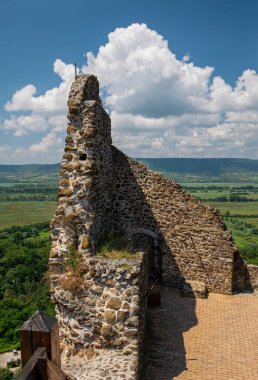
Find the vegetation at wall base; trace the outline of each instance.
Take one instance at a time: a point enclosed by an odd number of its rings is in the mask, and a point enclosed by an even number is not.
[[[132,242],[125,236],[118,235],[116,234],[109,233],[105,235],[104,235],[100,241],[97,248],[98,256],[111,259],[121,259],[125,258],[132,259],[136,257],[133,253],[133,249]]]

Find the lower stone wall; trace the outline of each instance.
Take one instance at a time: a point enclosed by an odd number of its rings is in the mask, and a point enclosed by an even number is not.
[[[141,351],[144,332],[144,321],[146,301],[148,274],[148,253],[142,251],[132,254],[132,259],[109,259],[97,256],[85,259],[77,272],[67,271],[58,275],[55,273],[54,291],[52,296],[56,306],[57,317],[59,322],[61,346],[65,349],[67,355],[76,354],[80,351],[91,352],[94,356],[94,347],[101,348],[114,347],[126,355]]]
[[[239,253],[237,253],[234,258],[234,268],[233,285],[233,289],[238,291],[247,290],[251,291],[258,290],[258,266],[250,264],[247,264]]]
[[[254,290],[258,290],[258,266],[249,264],[247,264],[247,287],[253,291]]]

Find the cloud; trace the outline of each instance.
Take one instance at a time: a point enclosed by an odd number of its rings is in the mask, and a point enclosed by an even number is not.
[[[36,89],[34,85],[29,84],[24,87],[20,90],[16,91],[12,97],[12,100],[7,102],[5,106],[5,111],[9,111],[30,110],[32,106],[31,101],[36,92]]]
[[[144,24],[133,24],[125,28],[118,28],[108,35],[108,42],[100,47],[96,56],[91,52],[86,53],[87,63],[82,67],[81,72],[96,74],[100,82],[104,105],[109,111],[112,119],[113,141],[121,149],[131,156],[138,157],[244,157],[258,158],[256,146],[258,141],[258,74],[253,70],[247,69],[242,73],[233,86],[228,84],[222,77],[214,75],[215,71],[214,67],[197,67],[191,60],[189,53],[178,59],[164,38],[155,31],[150,29]],[[57,59],[54,63],[53,70],[60,78],[60,85],[38,95],[35,85],[30,84],[16,91],[6,104],[4,109],[10,114],[0,125],[4,133],[12,133],[17,139],[26,134],[36,136],[38,132],[46,134],[27,146],[27,161],[34,160],[48,162],[60,160],[63,149],[66,123],[67,99],[70,87],[74,77],[74,66]]]
[[[57,132],[54,130],[50,132],[45,136],[43,137],[39,143],[35,144],[34,144],[29,147],[30,151],[35,152],[47,152],[51,150],[60,150],[60,148],[62,148],[63,143],[63,139],[62,138],[58,136]]]
[[[188,53],[179,60],[169,48],[168,43],[155,31],[151,30],[144,24],[133,24],[126,28],[118,28],[108,36],[109,42],[105,45],[100,47],[96,57],[91,53],[87,53],[87,64],[83,67],[83,71],[96,74],[107,95],[105,101],[107,108],[111,110],[111,115],[114,134],[113,141],[132,156],[228,156],[235,157],[240,156],[258,158],[257,151],[243,148],[253,146],[253,140],[257,143],[258,121],[258,74],[253,70],[246,69],[237,80],[233,87],[226,83],[224,79],[214,75],[214,67],[199,67],[193,64]]]
[[[47,91],[43,95],[35,96],[37,91],[35,86],[30,84],[15,92],[11,100],[5,104],[5,111],[31,111],[38,114],[45,114],[43,115],[55,114],[66,111],[66,105],[70,87],[72,82],[74,78],[74,68],[72,64],[67,65],[58,58],[54,63],[54,72],[59,75],[62,81],[58,87],[55,87]]]
[[[208,89],[208,81],[214,69],[210,67],[200,68],[184,61],[177,60],[176,56],[169,50],[168,43],[158,33],[147,28],[145,24],[134,24],[126,28],[119,28],[109,35],[109,42],[104,46],[100,47],[99,52],[96,57],[91,53],[87,53],[88,64],[84,66],[83,71],[95,73],[98,77],[102,86],[106,88],[108,95],[106,102],[113,109],[119,112],[144,115],[146,117],[158,117],[170,115],[177,115],[196,112],[197,108],[194,100],[207,95]]]
[[[9,156],[9,161],[15,162],[58,162],[62,156],[66,126],[67,100],[71,84],[74,78],[74,68],[72,64],[67,65],[58,58],[54,63],[53,68],[55,73],[59,75],[61,81],[60,85],[49,90],[41,95],[37,95],[37,90],[35,86],[30,84],[18,90],[13,94],[12,99],[5,104],[5,110],[10,113],[10,116],[5,118],[0,124],[0,128],[6,135],[11,133],[16,137],[21,137],[27,134],[29,143],[32,136],[36,136],[45,132],[47,134],[41,138],[36,143],[32,143],[25,148],[6,147],[6,150],[0,150],[0,158],[3,163],[6,159],[6,152],[12,152]]]
[[[26,115],[16,116],[12,115],[10,118],[6,118],[3,122],[1,126],[1,130],[2,129],[5,131],[13,131],[14,135],[17,136],[22,136],[28,133],[29,132],[40,132],[45,131],[49,127],[47,119],[42,115],[36,114],[32,114],[30,115]]]

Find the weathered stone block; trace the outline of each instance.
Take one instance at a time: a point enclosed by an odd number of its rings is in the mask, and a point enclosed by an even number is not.
[[[90,245],[90,243],[87,235],[83,234],[81,238],[81,248],[83,249],[87,249]]]
[[[104,338],[108,340],[113,339],[116,335],[117,334],[115,330],[111,325],[107,324],[103,324],[102,328],[101,329],[101,333]]]
[[[91,178],[89,178],[85,180],[84,184],[86,188],[91,188],[93,185],[93,179]]]
[[[127,310],[118,310],[117,315],[117,320],[120,321],[124,321],[128,318],[129,314],[129,311]]]
[[[67,197],[71,196],[73,192],[72,191],[71,189],[59,188],[58,195],[60,197]]]
[[[110,309],[106,309],[104,313],[104,317],[105,321],[109,324],[113,324],[115,322],[116,318],[116,313],[115,311]]]
[[[113,297],[108,297],[106,304],[106,307],[112,309],[119,309],[121,307],[122,301],[119,297],[111,296]]]

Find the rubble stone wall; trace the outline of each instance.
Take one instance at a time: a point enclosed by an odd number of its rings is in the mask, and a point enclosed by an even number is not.
[[[53,298],[57,306],[57,314],[60,330],[60,338],[65,344],[67,352],[75,353],[79,350],[95,346],[104,348],[108,346],[115,347],[122,349],[124,354],[130,354],[134,351],[137,352],[143,338],[144,319],[146,302],[147,282],[147,254],[143,252],[138,252],[133,259],[126,259],[112,260],[97,256],[85,259],[80,269],[80,275],[82,279],[80,286],[75,289],[69,289],[69,283],[61,281],[56,285]],[[65,279],[69,281],[69,276]]]
[[[258,266],[250,264],[247,264],[247,286],[250,290],[255,291],[253,290],[258,290]]]
[[[113,164],[114,182],[116,189],[114,201],[114,230],[128,235],[132,235],[138,232],[144,232],[153,236],[153,239],[160,245],[162,268],[162,278],[165,285],[181,287],[185,280],[194,280],[203,281],[211,292],[231,293],[233,277],[233,256],[237,249],[219,213],[211,206],[207,206],[185,191],[175,182],[165,178],[158,173],[148,170],[146,166],[130,159],[117,149],[113,147]]]
[[[246,290],[253,291],[258,290],[258,266],[246,263],[239,253],[237,253],[234,258],[234,265],[233,286],[234,290],[241,291]]]
[[[110,226],[112,190],[112,166],[111,143],[111,125],[109,117],[103,108],[99,95],[99,85],[96,77],[89,75],[82,75],[72,84],[68,102],[69,111],[65,151],[61,165],[58,196],[59,198],[58,207],[51,224],[52,242],[52,247],[50,255],[50,264],[61,264],[70,248],[78,249],[84,255],[90,254],[94,249],[99,236],[105,232],[103,228]]]

